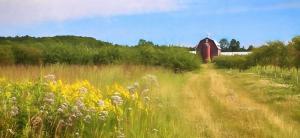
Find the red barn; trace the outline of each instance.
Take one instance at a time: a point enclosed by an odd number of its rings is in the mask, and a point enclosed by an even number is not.
[[[218,42],[215,41],[209,38],[204,38],[206,39],[201,40],[199,43],[196,47],[196,53],[200,56],[201,56],[203,60],[205,63],[210,62],[213,58],[215,56],[219,56],[221,53],[221,49]]]

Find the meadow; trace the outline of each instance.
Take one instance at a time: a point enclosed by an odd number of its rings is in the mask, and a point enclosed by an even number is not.
[[[94,39],[89,37],[68,36],[42,37],[19,36],[15,37],[0,37],[0,76],[1,82],[0,91],[1,105],[0,137],[126,137],[177,137],[192,136],[182,117],[177,105],[180,105],[180,92],[187,77],[186,72],[199,69],[201,61],[198,57],[189,53],[187,48],[172,46],[160,46],[141,39],[136,46],[123,46]]]
[[[265,44],[260,47],[254,48],[252,51],[252,53],[246,56],[220,56],[214,59],[213,63],[215,63],[217,67],[225,69],[237,69],[241,72],[243,71],[256,73],[261,76],[266,76],[273,79],[275,81],[279,81],[282,83],[286,83],[299,88],[300,85],[299,80],[300,75],[299,71],[300,63],[300,37],[296,35],[287,45],[280,41],[272,41]]]
[[[6,79],[1,79],[0,87],[1,107],[0,136],[3,137],[126,137],[177,137],[192,136],[188,127],[184,125],[185,123],[178,107],[180,103],[180,92],[187,76],[183,74],[176,74],[172,71],[161,68],[128,65],[118,66],[76,66],[55,65],[46,67],[30,66],[20,66],[0,67],[0,77]]]
[[[201,64],[198,57],[189,53],[185,48],[158,46],[143,40],[135,47],[125,47],[99,41],[93,39],[68,36],[69,37],[39,38],[2,38],[0,44],[6,44],[1,48],[9,52],[0,51],[0,137],[8,138],[13,137],[84,137],[91,138],[95,137],[132,138],[184,138],[207,137],[217,138],[224,137],[255,137],[296,138],[300,137],[300,115],[299,108],[300,90],[298,68],[298,37],[286,46],[280,42],[272,42],[262,47],[256,49],[248,56],[221,56],[214,59],[213,63]],[[48,49],[47,46],[54,44],[52,48]],[[30,46],[23,45],[26,41]],[[38,50],[41,54],[34,54]],[[90,56],[81,58],[85,54]]]
[[[299,118],[299,92],[289,84],[277,81],[269,77],[257,75],[250,70],[243,72],[236,70],[218,69],[212,64],[207,64],[197,71],[182,73],[175,73],[171,70],[159,67],[154,67],[134,65],[117,65],[95,66],[65,65],[37,66],[6,66],[0,67],[1,81],[1,118],[0,133],[1,137],[127,137],[140,138],[161,137],[165,138],[182,137],[192,138],[197,137],[298,137],[300,125]]]

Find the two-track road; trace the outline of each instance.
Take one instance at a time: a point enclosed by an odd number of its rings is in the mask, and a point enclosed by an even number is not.
[[[190,78],[182,91],[183,105],[181,109],[186,120],[198,137],[231,137],[289,137],[287,138],[295,137],[299,137],[300,128],[284,119],[267,105],[259,102],[252,98],[247,93],[251,92],[251,88],[241,83],[242,79],[234,77],[214,68],[212,65],[204,65],[199,74],[197,73],[191,74]],[[253,86],[255,87],[256,80],[252,80]],[[256,87],[263,87],[261,84]],[[249,81],[249,78],[244,80]]]

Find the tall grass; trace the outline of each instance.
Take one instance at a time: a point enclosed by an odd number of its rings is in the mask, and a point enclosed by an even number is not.
[[[0,78],[6,78],[5,84],[16,86],[12,88],[13,94],[8,98],[2,97],[2,102],[6,102],[1,107],[1,112],[10,114],[4,111],[11,110],[13,97],[17,97],[17,106],[19,110],[19,114],[9,119],[1,117],[1,124],[7,124],[6,126],[1,125],[0,133],[1,137],[21,136],[22,137],[33,136],[32,133],[35,129],[30,125],[39,115],[34,103],[41,104],[45,101],[35,100],[25,100],[27,94],[42,95],[45,96],[36,96],[44,99],[49,91],[42,91],[33,89],[29,90],[29,86],[25,88],[22,87],[24,83],[32,82],[38,86],[43,86],[43,82],[40,82],[40,78],[48,74],[54,74],[57,78],[62,80],[64,86],[71,84],[77,84],[78,81],[87,80],[92,86],[101,91],[102,96],[109,95],[106,88],[117,84],[125,88],[125,94],[127,90],[127,86],[132,86],[135,82],[139,82],[141,89],[140,93],[143,89],[143,83],[146,83],[144,75],[150,77],[151,82],[154,87],[150,88],[148,98],[149,102],[147,107],[142,108],[146,110],[141,110],[130,104],[124,98],[124,104],[120,110],[124,112],[124,115],[116,118],[112,117],[104,128],[99,122],[99,125],[92,114],[91,117],[91,124],[84,124],[84,117],[78,120],[80,123],[73,127],[69,127],[68,130],[59,123],[60,116],[56,115],[52,116],[56,118],[52,125],[45,123],[43,125],[41,133],[37,132],[35,136],[51,137],[56,135],[57,132],[60,136],[71,137],[78,135],[84,137],[123,137],[121,136],[132,137],[194,137],[188,126],[184,125],[184,120],[180,111],[177,107],[180,105],[180,92],[187,78],[186,74],[176,74],[172,71],[161,68],[153,67],[125,65],[121,66],[82,66],[53,65],[44,67],[30,66],[6,66],[0,68]],[[46,117],[41,117],[43,122],[47,122]],[[55,97],[61,97],[60,93],[55,93]],[[60,103],[56,103],[56,108],[60,107]],[[129,116],[127,108],[132,110]],[[23,103],[31,103],[29,107]],[[56,114],[57,111],[53,109],[52,113]],[[6,121],[17,118],[11,122]],[[17,129],[17,125],[22,127]],[[5,87],[1,87],[3,90]]]
[[[254,66],[256,67],[251,67],[248,71],[256,73],[259,75],[268,77],[272,79],[280,81],[284,83],[289,84],[296,86],[300,86],[299,77],[300,77],[299,70],[298,72],[297,68],[280,68],[273,66]]]

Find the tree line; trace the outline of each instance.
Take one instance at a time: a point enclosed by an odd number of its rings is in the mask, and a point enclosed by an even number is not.
[[[242,52],[251,51],[254,47],[255,46],[251,45],[247,48],[249,49],[245,49],[245,48],[240,46],[240,42],[239,41],[235,39],[231,39],[230,43],[226,38],[222,38],[219,42],[220,43],[221,51],[224,52]]]
[[[214,61],[218,67],[229,68],[237,68],[241,70],[247,69],[254,66],[260,66],[264,67],[268,66],[272,66],[275,68],[288,69],[296,68],[297,72],[299,70],[300,64],[300,36],[296,36],[287,44],[282,43],[284,42],[278,41],[272,41],[265,44],[260,47],[256,48],[253,49],[251,54],[250,54],[246,56],[225,56],[215,57]]]
[[[156,66],[161,66],[172,69],[176,71],[184,71],[199,68],[200,64],[199,58],[195,55],[189,53],[187,49],[174,46],[170,46],[156,45],[152,42],[141,39],[137,45],[133,46],[119,45],[94,39],[90,37],[70,36],[40,37],[21,36],[23,37],[16,36],[18,37],[0,37],[0,65],[16,65],[14,64],[30,65],[65,64],[94,65],[119,64],[136,64]]]

